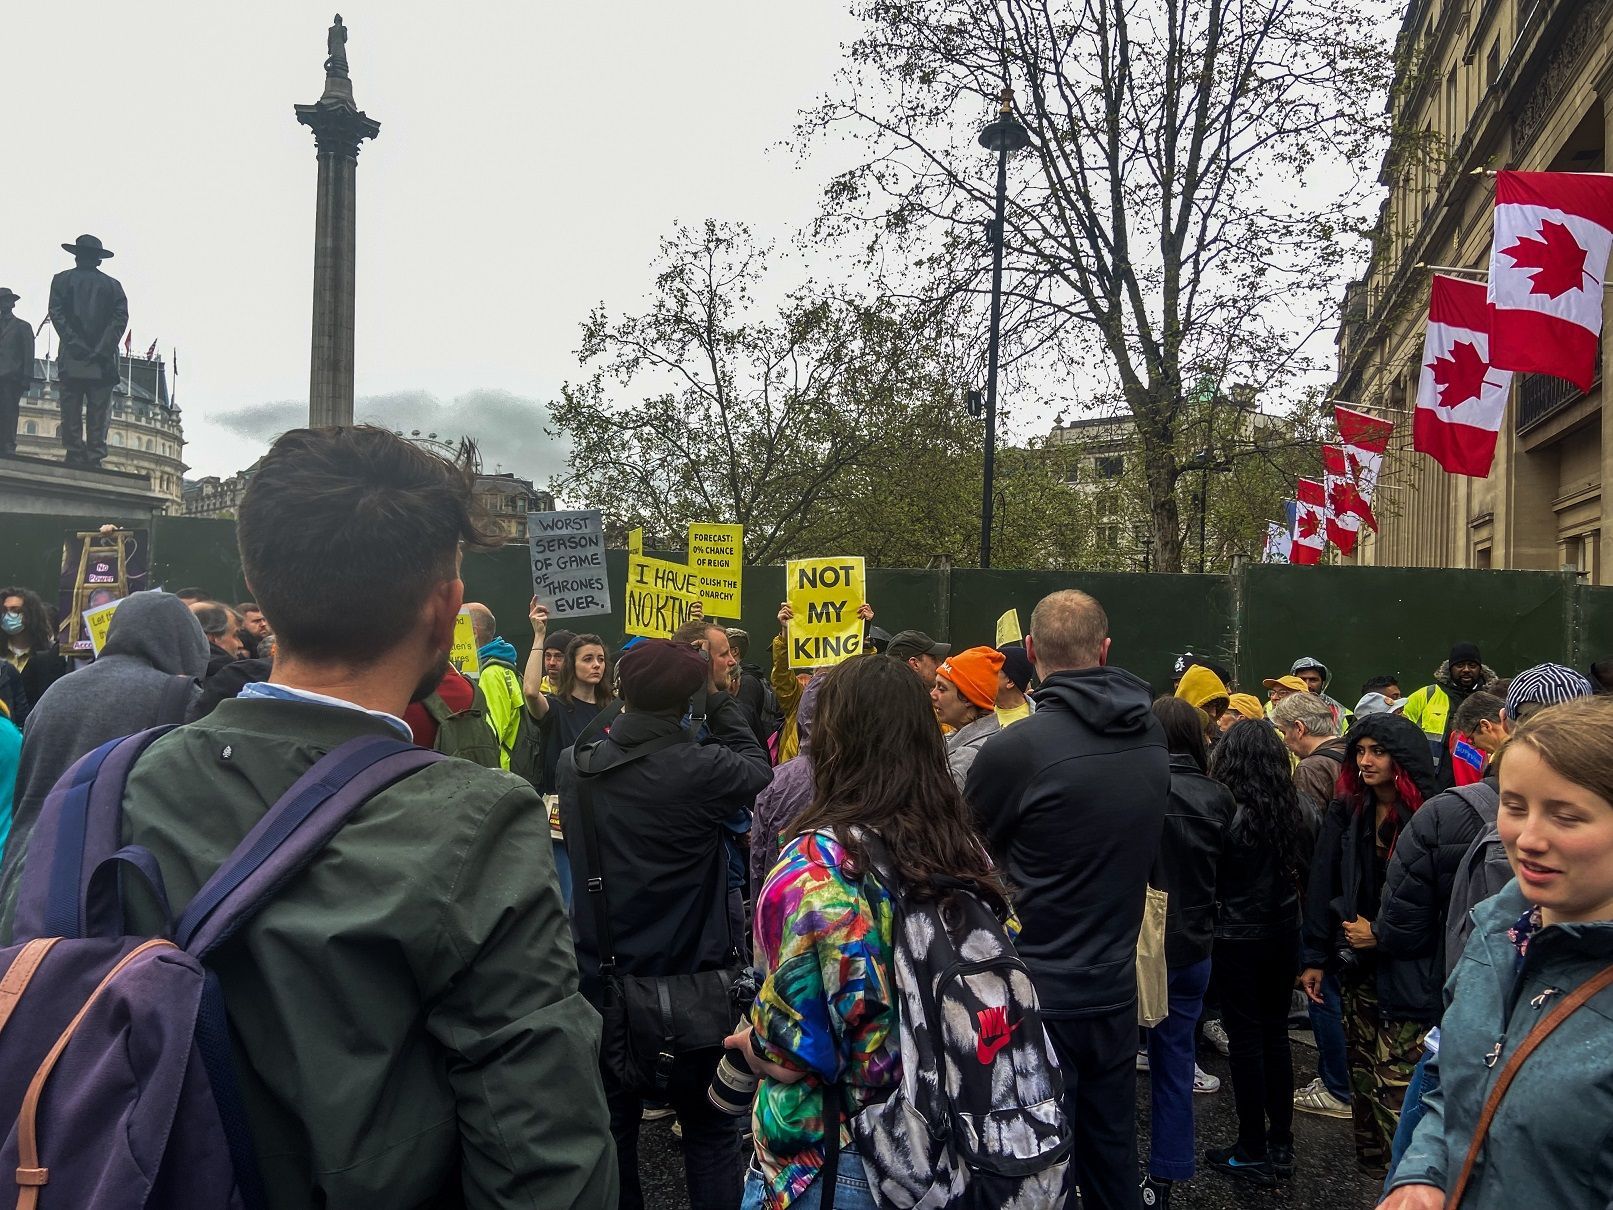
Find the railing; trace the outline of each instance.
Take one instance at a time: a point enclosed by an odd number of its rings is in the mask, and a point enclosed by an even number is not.
[[[1516,428],[1521,433],[1543,422],[1585,396],[1588,392],[1581,391],[1575,384],[1551,375],[1529,373],[1523,376],[1518,392],[1518,402]],[[1599,371],[1593,388],[1601,382]]]

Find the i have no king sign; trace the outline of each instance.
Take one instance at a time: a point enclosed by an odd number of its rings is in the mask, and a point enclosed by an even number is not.
[[[866,599],[864,558],[850,556],[796,560],[787,562],[787,597],[794,616],[789,625],[789,662],[791,669],[813,669],[838,663],[862,651],[864,625],[857,613]]]

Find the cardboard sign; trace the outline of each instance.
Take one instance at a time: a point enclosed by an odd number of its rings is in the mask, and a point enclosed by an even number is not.
[[[643,541],[643,531],[642,526],[629,531],[627,548],[630,556],[642,556],[644,548]]]
[[[606,570],[605,547],[602,519],[599,509],[528,513],[528,526],[534,593],[547,608],[551,619],[610,613],[610,592]]]
[[[839,663],[863,650],[864,624],[857,613],[866,599],[864,559],[860,556],[789,560],[786,572],[787,598],[795,616],[789,624],[789,661],[791,669],[813,669]]]
[[[104,646],[113,616],[119,601],[113,601],[84,611],[82,617],[93,655],[98,659]]]
[[[456,616],[452,648],[450,654],[450,662],[458,671],[467,676],[476,676],[480,669],[479,664],[478,647],[475,638],[473,621],[467,609],[461,609]]]
[[[62,656],[82,658],[90,657],[95,651],[84,617],[90,611],[149,588],[149,533],[145,530],[120,530],[109,528],[102,531],[78,531],[65,536],[59,584],[57,646]]]
[[[669,639],[677,628],[693,616],[695,606],[700,600],[693,572],[685,566],[649,557],[629,557],[626,590],[625,633],[650,638]]]
[[[1016,610],[1012,609],[1003,614],[996,623],[995,638],[995,646],[1000,647],[1006,645],[1023,643],[1023,635]]]
[[[720,524],[691,524],[688,531],[688,565],[695,573],[706,616],[737,619],[740,615],[743,557],[743,526]]]

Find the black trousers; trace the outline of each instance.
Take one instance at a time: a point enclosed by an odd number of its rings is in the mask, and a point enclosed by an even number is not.
[[[1268,1145],[1292,1146],[1293,1068],[1287,1025],[1288,1012],[1298,966],[1298,934],[1276,938],[1246,941],[1215,940],[1212,961],[1212,980],[1220,993],[1223,1024],[1228,1037],[1231,1081],[1239,1127],[1237,1143],[1245,1158],[1265,1159]]]
[[[20,409],[20,398],[25,386],[20,380],[0,379],[0,452],[13,453],[16,448]]]
[[[61,404],[61,434],[68,462],[98,464],[106,457],[111,405],[112,386],[64,379],[59,385]],[[85,413],[87,407],[87,426]]]
[[[740,1119],[720,1113],[705,1095],[723,1051],[715,1049],[682,1055],[675,1062],[666,1090],[656,1097],[672,1107],[682,1128],[682,1147],[690,1210],[739,1210],[744,1178],[744,1158],[740,1154]],[[610,1129],[616,1144],[620,1186],[619,1210],[642,1210],[644,1203],[639,1175],[638,1142],[645,1092],[620,1086],[608,1072],[602,1072],[610,1116]]]
[[[1090,1017],[1044,1021],[1059,1061],[1064,1082],[1065,1111],[1073,1132],[1072,1185],[1080,1187],[1079,1201],[1073,1187],[1066,1205],[1087,1210],[1140,1210],[1136,1128],[1136,1092],[1137,1011],[1133,1005],[1120,1012]]]

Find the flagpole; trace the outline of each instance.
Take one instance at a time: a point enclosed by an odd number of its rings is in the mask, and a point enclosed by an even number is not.
[[[1422,261],[1414,263],[1413,268],[1432,272],[1465,275],[1488,280],[1489,271],[1485,269],[1478,269],[1441,265],[1430,265]]]
[[[1402,415],[1409,414],[1409,409],[1395,407],[1391,405],[1374,403],[1366,403],[1337,398],[1329,398],[1322,401],[1325,403],[1336,404],[1365,411],[1376,410]]]

